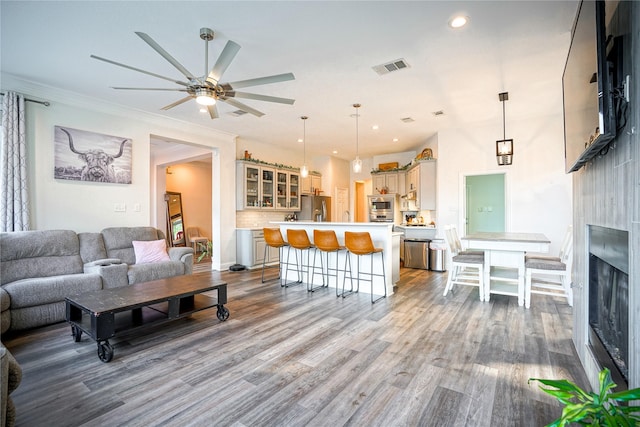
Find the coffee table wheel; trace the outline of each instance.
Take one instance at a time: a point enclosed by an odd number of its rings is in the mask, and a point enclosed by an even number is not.
[[[230,313],[228,309],[222,305],[218,305],[217,316],[217,318],[221,321],[226,321],[229,317]]]
[[[113,348],[108,341],[102,341],[97,343],[98,348],[97,349],[99,359],[106,364],[112,360],[114,352]]]
[[[82,331],[80,328],[74,325],[71,326],[72,331],[72,335],[74,340],[74,342],[79,342],[81,341]]]

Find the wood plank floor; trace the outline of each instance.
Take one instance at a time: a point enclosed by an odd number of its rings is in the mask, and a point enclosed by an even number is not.
[[[526,382],[529,377],[566,378],[586,387],[587,381],[571,342],[572,310],[564,300],[534,295],[530,310],[519,307],[514,297],[493,296],[489,303],[479,301],[477,288],[461,287],[443,298],[446,274],[404,268],[395,294],[371,306],[369,294],[363,292],[342,300],[330,288],[308,293],[303,285],[284,289],[276,281],[260,284],[260,272],[207,272],[228,282],[230,319],[220,323],[213,308],[181,320],[114,338],[115,356],[109,364],[98,361],[95,343],[83,335],[82,342],[74,343],[67,324],[54,325],[3,338],[5,343],[23,367],[23,382],[12,395],[17,408],[17,426],[139,425],[148,426],[541,426],[559,417],[560,407],[554,400]]]

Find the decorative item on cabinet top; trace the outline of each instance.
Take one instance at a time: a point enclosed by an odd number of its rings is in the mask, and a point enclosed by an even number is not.
[[[236,160],[242,161],[246,163],[254,163],[259,165],[272,167],[278,169],[284,169],[297,172],[300,172],[300,168],[284,164],[276,163],[271,163],[257,159],[251,158],[241,158]],[[315,171],[310,171],[309,174],[320,174],[319,172]]]

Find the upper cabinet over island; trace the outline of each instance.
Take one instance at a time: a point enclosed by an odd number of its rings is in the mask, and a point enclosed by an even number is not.
[[[407,170],[379,171],[372,172],[372,185],[373,189],[379,191],[385,189],[387,193],[397,193],[403,196],[408,196],[411,200],[415,200],[415,208],[418,210],[436,210],[436,159],[429,159],[427,160],[419,160],[414,164],[410,166]]]

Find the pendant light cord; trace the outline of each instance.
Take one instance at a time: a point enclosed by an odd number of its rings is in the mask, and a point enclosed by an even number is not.
[[[356,115],[355,113],[356,119],[356,157],[360,156],[359,155],[359,119],[358,121],[359,116],[358,109],[361,105],[359,104],[355,104],[353,105],[356,110]]]
[[[504,98],[502,102],[503,104],[503,140],[507,139],[506,138],[506,128],[505,111],[505,101]]]

